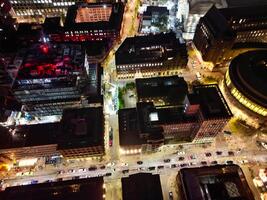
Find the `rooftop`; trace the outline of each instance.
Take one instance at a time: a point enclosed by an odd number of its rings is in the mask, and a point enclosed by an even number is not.
[[[163,15],[169,15],[169,9],[168,11],[167,7],[153,6],[147,6],[147,8],[145,12],[142,14],[145,16],[150,16],[154,14]]]
[[[147,173],[138,173],[140,174],[135,174],[131,175],[128,177],[124,177],[121,179],[122,183],[122,194],[123,200],[163,200],[163,198],[160,179],[159,175],[155,175]]]
[[[56,136],[58,132],[59,127],[59,123],[48,123],[44,124],[28,125],[18,126],[14,129],[5,128],[0,126],[1,130],[0,139],[0,149],[5,149],[22,147],[26,147],[44,145],[55,144],[56,140]]]
[[[172,32],[168,33],[162,33],[154,35],[140,36],[130,37],[126,38],[117,51],[116,50],[115,56],[116,64],[122,64],[152,62],[160,62],[174,59],[178,55],[184,55],[186,51],[186,47],[185,44],[181,44],[176,37],[175,33]]]
[[[104,195],[103,184],[104,184],[103,177],[97,177],[95,178],[73,180],[56,182],[48,183],[44,183],[22,186],[8,187],[5,191],[0,194],[3,200],[44,200],[49,200],[53,199],[60,200],[87,200],[89,196],[91,200],[103,200],[103,193]]]
[[[58,138],[58,149],[79,148],[91,146],[104,146],[104,132],[103,111],[103,107],[90,107],[92,108],[70,109],[64,109],[61,122],[61,129]]]
[[[165,103],[166,104],[182,104],[187,93],[188,93],[188,89],[187,84],[183,78],[176,76],[170,76],[168,77],[159,77],[151,78],[137,79],[135,80],[136,84],[137,95],[139,100],[142,98],[162,98],[162,99],[166,98]]]
[[[245,177],[240,167],[236,165],[215,165],[217,166],[212,166],[197,168],[184,168],[180,170],[179,175],[182,185],[182,190],[185,200],[204,200],[208,199],[213,200],[254,200],[253,195],[245,179]]]
[[[205,119],[215,118],[230,118],[232,115],[231,111],[226,102],[217,84],[212,84],[210,85],[205,85],[195,86],[193,89],[193,93],[196,94],[188,97],[191,98],[189,97],[193,98],[188,101],[193,102],[194,101],[198,103],[196,104],[200,104],[200,107],[203,115]],[[192,99],[194,98],[198,98],[196,99]]]
[[[256,51],[250,51],[239,55],[231,61],[229,69],[229,75],[231,80],[236,88],[243,94],[248,98],[260,105],[267,108],[267,88],[263,86],[267,85],[267,55],[266,57],[267,51],[265,50],[258,50]]]
[[[64,27],[68,30],[68,29],[73,30],[73,29],[77,30],[81,29],[81,30],[85,29],[90,30],[96,29],[98,30],[105,29],[103,30],[110,29],[120,29],[123,17],[124,7],[123,3],[116,3],[112,4],[106,3],[81,3],[79,4],[73,5],[68,8],[68,10],[66,18]]]

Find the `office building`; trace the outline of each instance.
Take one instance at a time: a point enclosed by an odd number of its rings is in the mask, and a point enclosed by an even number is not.
[[[9,199],[18,200],[48,200],[52,199],[63,200],[71,200],[75,199],[80,200],[87,200],[89,195],[91,200],[104,200],[105,193],[103,177],[93,177],[95,178],[90,178],[64,181],[43,183],[28,185],[17,186],[11,187],[6,188],[6,191],[0,192],[0,196],[1,200],[11,200]],[[32,184],[30,180],[28,184]]]
[[[263,48],[258,44],[266,43],[267,39],[267,30],[266,5],[260,5],[262,6],[238,7],[218,9],[214,6],[207,12],[205,16],[201,18],[197,26],[193,41],[196,47],[201,54],[204,61],[210,62],[215,65],[219,65],[227,62],[243,50],[250,48]]]
[[[245,53],[241,54],[234,58],[231,62],[228,70],[226,74],[225,79],[226,86],[231,94],[237,101],[240,106],[247,108],[247,110],[251,111],[256,114],[262,117],[267,117],[267,91],[265,86],[263,85],[267,84],[266,80],[267,80],[266,62],[267,56],[266,58],[267,50],[259,50],[257,51],[249,51]]]
[[[166,7],[152,6],[148,6],[141,16],[141,19],[139,27],[139,31],[141,34],[158,33],[162,32],[166,32],[168,31],[167,27],[168,25],[169,11]]]
[[[171,32],[169,33],[162,33],[154,35],[138,36],[126,38],[119,48],[115,53],[115,57],[117,76],[120,79],[124,79],[138,77],[149,77],[165,75],[173,75],[178,74],[179,70],[187,66],[188,57],[185,43],[180,43],[180,40],[176,38],[175,33]]]
[[[84,2],[80,0],[69,0],[63,1],[49,0],[10,0],[14,12],[13,16],[17,18],[19,22],[35,22],[40,23],[44,22],[45,18],[47,17],[66,16],[67,11],[69,6],[74,5],[74,4]]]
[[[153,102],[155,106],[164,105],[182,105],[186,96],[188,92],[188,88],[187,84],[183,78],[176,76],[167,76],[165,77],[159,77],[149,78],[137,79],[135,80],[136,84],[136,86],[137,98],[138,102],[149,102],[147,101]]]
[[[215,165],[217,166],[212,166],[197,168],[184,168],[179,171],[177,178],[177,182],[180,183],[180,190],[182,194],[182,200],[204,200],[208,199],[229,200],[237,199],[248,200],[254,200],[254,197],[251,191],[247,182],[244,174],[239,166],[235,165]]]
[[[64,26],[64,32],[63,41],[93,41],[98,40],[109,39],[114,40],[120,37],[121,26],[123,18],[124,8],[124,3],[115,3],[111,4],[107,3],[84,3],[80,4],[77,4],[69,7]]]
[[[69,109],[65,109],[62,118],[60,122],[15,126],[17,127],[1,128],[2,131],[0,135],[0,155],[3,155],[19,165],[26,159],[32,159],[36,160],[39,158],[48,158],[54,155],[60,155],[67,159],[84,157],[101,156],[104,154],[104,130],[103,111],[102,107],[89,107],[91,108]]]
[[[156,175],[148,173],[137,173],[139,174],[135,174],[128,176],[130,177],[124,177],[121,179],[122,185],[122,196],[123,200],[138,200],[136,199],[143,200],[163,200],[163,197],[161,185],[160,178],[158,174]]]
[[[102,156],[104,153],[104,128],[103,107],[95,107],[93,108],[69,109],[64,110],[63,115],[61,121],[61,128],[57,137],[58,151],[66,158],[73,158],[95,156]]]
[[[204,85],[200,86],[194,87],[193,92],[185,95],[181,94],[183,98],[183,104],[172,104],[155,106],[153,103],[153,97],[145,102],[137,103],[136,108],[123,109],[119,110],[119,131],[121,154],[135,154],[143,152],[150,152],[157,151],[159,147],[165,144],[180,143],[207,143],[212,142],[219,132],[221,132],[224,127],[232,116],[232,114],[217,85]]]

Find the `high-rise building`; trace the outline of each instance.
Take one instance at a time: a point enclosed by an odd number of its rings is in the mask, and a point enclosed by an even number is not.
[[[193,93],[187,94],[187,92],[180,91],[180,98],[176,98],[177,104],[173,100],[171,104],[154,106],[153,102],[158,103],[158,98],[149,92],[151,98],[146,98],[146,102],[137,103],[136,108],[123,109],[119,110],[119,130],[121,153],[124,154],[133,154],[143,152],[150,152],[155,151],[164,144],[169,143],[203,143],[212,142],[217,135],[221,131],[232,116],[232,114],[217,85],[204,85],[194,87]],[[164,90],[168,90],[167,86]],[[163,102],[165,100],[161,97]]]
[[[65,16],[67,12],[68,7],[75,4],[76,3],[80,3],[85,1],[79,0],[66,0],[62,1],[50,0],[10,0],[11,3],[14,11],[14,17],[16,17],[17,18],[19,22],[42,22],[44,21],[46,17]]]
[[[124,79],[138,77],[138,76],[145,77],[151,77],[160,75],[173,75],[178,74],[180,69],[186,67],[188,59],[187,51],[185,43],[180,42],[176,37],[175,33],[172,32],[168,33],[162,33],[154,35],[138,36],[126,38],[119,48],[115,54],[115,58],[117,75],[119,79]]]
[[[196,47],[200,52],[204,61],[212,62],[214,65],[218,65],[223,62],[227,61],[236,55],[237,51],[240,52],[240,46],[242,52],[242,48],[258,48],[260,43],[267,43],[267,15],[265,11],[267,7],[265,4],[261,6],[239,7],[218,9],[214,6],[207,12],[205,16],[201,18],[197,26],[193,41]],[[239,45],[239,47],[235,52],[235,50]]]

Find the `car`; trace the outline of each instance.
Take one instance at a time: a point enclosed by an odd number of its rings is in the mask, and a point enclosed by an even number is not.
[[[229,151],[228,154],[230,156],[234,156],[234,152],[233,151]]]
[[[61,170],[56,173],[58,174],[62,174],[66,173],[62,170]]]
[[[190,166],[194,166],[198,164],[195,162],[190,162],[190,164],[189,162]]]
[[[178,167],[177,166],[176,164],[173,164],[169,167],[174,168]]]
[[[186,163],[185,163],[184,163],[179,166],[181,167],[186,167],[190,165]]]
[[[148,171],[149,170],[152,171],[150,170],[155,170],[155,169],[154,165],[153,167],[148,167]]]
[[[164,167],[165,166],[161,165],[156,168],[160,169],[163,169]]]
[[[212,154],[208,152],[209,153],[205,153],[206,158],[207,157],[211,157]]]
[[[169,192],[169,200],[173,200],[173,193],[171,192]]]
[[[86,172],[86,169],[84,168],[80,168],[79,170],[78,168],[78,172]]]
[[[94,171],[98,168],[96,166],[92,166],[87,169],[90,171]]]
[[[67,172],[71,173],[75,173],[76,172],[75,169],[71,169]]]
[[[32,179],[31,184],[37,184],[38,182],[38,180],[33,180]]]
[[[144,163],[141,161],[137,161],[138,166],[139,165],[142,165]]]
[[[111,176],[113,174],[111,173],[106,173],[105,176]]]
[[[166,163],[168,163],[172,160],[168,159],[164,159],[165,164]]]
[[[225,162],[227,163],[225,164],[233,164],[233,161],[229,160]]]
[[[191,160],[196,159],[196,156],[194,155],[190,155],[190,159],[193,159]]]
[[[207,162],[205,161],[201,161],[201,165],[207,165]]]
[[[180,161],[182,161],[186,158],[182,157],[179,157],[178,160]]]
[[[216,151],[217,156],[218,155],[222,155],[222,151]]]
[[[99,167],[101,170],[105,169],[106,167],[103,165]]]
[[[216,161],[212,161],[211,164],[216,165],[219,163]]]
[[[228,131],[226,131],[225,129],[224,134],[228,135],[232,135],[232,132]]]
[[[76,176],[72,177],[72,180],[76,180],[80,178],[79,176]]]
[[[109,140],[109,147],[112,147],[113,143],[113,141],[111,140]]]
[[[122,170],[123,175],[124,174],[129,173],[129,169],[125,169],[127,170]]]

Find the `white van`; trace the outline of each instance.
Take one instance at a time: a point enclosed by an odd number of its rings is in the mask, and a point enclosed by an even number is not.
[[[199,81],[201,78],[201,74],[198,72],[196,72],[196,77]]]

